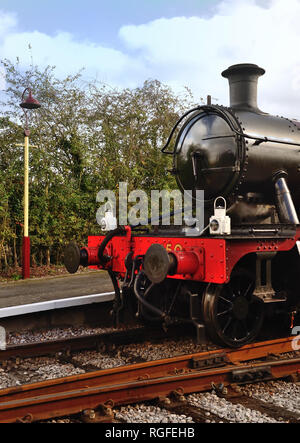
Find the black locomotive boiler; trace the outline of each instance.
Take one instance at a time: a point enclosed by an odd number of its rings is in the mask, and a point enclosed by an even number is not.
[[[191,237],[185,228],[138,231],[140,227],[120,226],[104,235],[89,237],[88,246],[80,249],[73,242],[65,250],[65,265],[70,272],[76,272],[79,265],[94,266],[108,271],[115,288],[114,312],[116,316],[133,303],[139,316],[147,320],[162,322],[166,325],[176,322],[190,322],[195,324],[199,341],[207,333],[214,341],[227,346],[236,347],[249,343],[259,334],[266,313],[285,312],[292,322],[300,308],[299,274],[300,268],[300,122],[262,112],[257,105],[257,79],[266,72],[255,64],[239,64],[230,67],[221,74],[230,81],[230,106],[205,105],[196,107],[184,114],[174,128],[162,153],[173,156],[173,173],[182,192],[189,191],[195,199],[197,190],[204,190],[206,229]],[[173,150],[169,151],[170,141],[181,123]]]

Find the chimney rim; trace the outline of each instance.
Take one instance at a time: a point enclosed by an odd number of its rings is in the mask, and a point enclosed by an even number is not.
[[[226,78],[230,78],[232,75],[237,74],[247,73],[248,74],[256,74],[257,76],[261,76],[265,74],[266,71],[262,68],[255,64],[247,63],[243,63],[239,64],[236,64],[229,67],[229,68],[222,72],[222,76]]]

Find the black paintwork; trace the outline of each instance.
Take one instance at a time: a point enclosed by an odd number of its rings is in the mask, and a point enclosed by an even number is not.
[[[248,64],[232,66],[222,74],[229,79],[231,103],[230,107],[206,106],[194,113],[183,126],[177,138],[174,159],[177,182],[181,190],[191,190],[195,197],[195,189],[204,190],[206,209],[210,216],[214,199],[220,195],[225,197],[230,208],[229,213],[235,223],[271,222],[271,215],[274,217],[275,195],[273,178],[280,171],[287,173],[287,183],[298,214],[300,209],[300,122],[264,113],[258,109],[256,95],[258,77],[264,73],[264,69]]]

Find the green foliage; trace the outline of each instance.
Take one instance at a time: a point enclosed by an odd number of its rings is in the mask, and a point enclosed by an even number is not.
[[[30,149],[30,232],[33,262],[40,264],[50,260],[56,263],[61,261],[64,245],[73,239],[82,244],[86,243],[88,235],[95,235],[100,232],[96,220],[96,195],[102,188],[117,191],[119,182],[124,181],[128,182],[128,193],[133,189],[143,189],[150,195],[151,189],[176,189],[174,178],[166,171],[172,167],[170,156],[162,156],[160,151],[177,119],[191,104],[191,97],[187,94],[179,98],[166,86],[155,80],[148,80],[140,88],[117,90],[94,82],[86,83],[80,73],[61,80],[55,78],[54,68],[48,67],[42,71],[35,65],[25,72],[17,65],[5,59],[2,63],[6,72],[7,91],[1,104],[2,116],[0,120],[0,267],[20,263],[23,215],[23,149],[15,144],[23,142],[24,115],[19,105],[24,88],[30,86],[43,107],[39,110],[30,112],[29,127],[31,131],[30,144],[38,146]]]

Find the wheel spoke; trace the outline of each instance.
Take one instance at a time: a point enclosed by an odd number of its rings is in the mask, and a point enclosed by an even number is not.
[[[264,313],[263,305],[258,298],[253,295],[253,290],[255,287],[255,278],[251,273],[246,270],[235,270],[232,274],[230,282],[222,285],[210,285],[207,294],[207,298],[203,305],[204,307],[204,320],[211,336],[223,344],[235,347],[244,345],[257,336],[262,324]]]
[[[247,297],[248,294],[250,289],[251,289],[251,288],[253,284],[251,281],[250,283],[244,294],[244,297]]]
[[[232,321],[232,317],[229,317],[226,323],[226,324],[223,329],[222,332],[224,334],[226,330],[227,330],[229,326]]]
[[[219,294],[219,298],[226,302],[227,303],[229,303],[232,307],[233,303],[231,301],[220,295]]]
[[[224,311],[217,314],[217,316],[221,316],[229,313],[232,312],[232,307],[230,307],[230,308]]]

